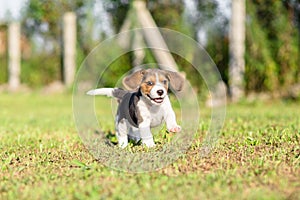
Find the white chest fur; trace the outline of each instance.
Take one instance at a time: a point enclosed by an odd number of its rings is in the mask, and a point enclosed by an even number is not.
[[[164,119],[164,108],[161,104],[160,106],[151,106],[149,110],[150,112],[151,117],[151,121],[150,126],[151,128],[154,127],[158,126],[163,123]]]
[[[149,126],[147,127],[154,127],[158,126],[161,124],[165,121],[166,114],[172,112],[172,110],[170,102],[168,96],[166,96],[164,100],[164,102],[159,105],[150,105],[146,103],[142,100],[137,103],[140,113],[140,114],[143,120],[141,124],[138,126],[143,127]]]

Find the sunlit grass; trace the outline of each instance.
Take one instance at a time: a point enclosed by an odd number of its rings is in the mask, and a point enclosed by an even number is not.
[[[201,156],[201,149],[203,138],[207,130],[210,117],[209,109],[201,108],[202,114],[198,132],[189,150],[174,163],[156,172],[135,174],[116,171],[104,166],[95,160],[83,145],[77,133],[72,114],[72,99],[70,95],[10,94],[0,94],[0,157],[1,161],[0,174],[0,199],[119,199],[180,199],[299,199],[300,179],[300,103],[288,103],[282,102],[229,105],[227,109],[226,123],[222,130],[216,147],[209,155]],[[110,139],[113,143],[114,125],[111,107],[98,107],[99,120],[104,124],[106,133],[110,132]],[[157,143],[168,144],[169,134],[162,130],[161,134],[157,134],[155,139]],[[132,145],[123,151],[143,152],[150,151],[138,145]]]

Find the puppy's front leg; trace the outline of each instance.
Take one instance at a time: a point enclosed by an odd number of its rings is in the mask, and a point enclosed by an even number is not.
[[[150,119],[150,115],[149,117],[148,115],[143,117],[143,122],[139,124],[139,128],[140,134],[142,141],[142,143],[146,145],[148,147],[154,147],[155,145],[153,138],[153,136],[151,132],[150,125],[151,121]]]
[[[166,125],[169,132],[179,132],[181,131],[181,127],[176,123],[176,119],[175,114],[174,112],[171,112],[167,114],[166,117]]]
[[[171,104],[169,101],[165,103],[167,104],[164,111],[164,114],[165,112],[164,116],[167,128],[168,131],[171,132],[179,132],[181,131],[181,127],[177,124],[176,119],[175,113],[174,112],[171,106]]]
[[[141,137],[142,141],[142,143],[146,145],[148,147],[154,147],[155,145],[152,134],[150,128],[150,123],[149,126],[144,127],[142,126],[139,127]]]
[[[151,115],[147,106],[144,102],[145,101],[139,101],[137,105],[138,105],[139,115],[138,115],[140,118],[138,127],[139,129],[142,142],[144,144],[148,147],[154,147],[155,145],[152,134],[150,129],[151,119]]]

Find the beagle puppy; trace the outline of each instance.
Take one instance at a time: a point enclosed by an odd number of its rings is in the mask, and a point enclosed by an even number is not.
[[[118,99],[119,104],[115,120],[116,130],[116,134],[118,141],[118,143],[121,148],[125,148],[128,144],[128,139],[132,139],[137,142],[137,141],[141,140],[143,144],[149,147],[154,147],[155,145],[150,128],[161,125],[164,121],[169,132],[180,132],[181,127],[177,124],[175,114],[172,108],[168,95],[167,95],[169,86],[176,92],[181,91],[184,83],[184,78],[180,73],[166,70],[154,69],[142,69],[128,76],[123,79],[123,85],[131,91],[127,91],[119,88],[102,88],[88,91],[87,95],[106,95],[110,97],[114,97]]]

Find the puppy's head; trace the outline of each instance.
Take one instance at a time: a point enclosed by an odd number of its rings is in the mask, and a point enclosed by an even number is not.
[[[150,100],[151,103],[157,105],[161,104],[166,96],[169,86],[177,92],[182,90],[184,82],[184,77],[180,74],[178,72],[174,72],[166,70],[152,69],[148,69],[146,70],[142,69],[128,76],[123,79],[123,84],[127,89],[131,90],[135,90],[139,88],[143,96]]]

